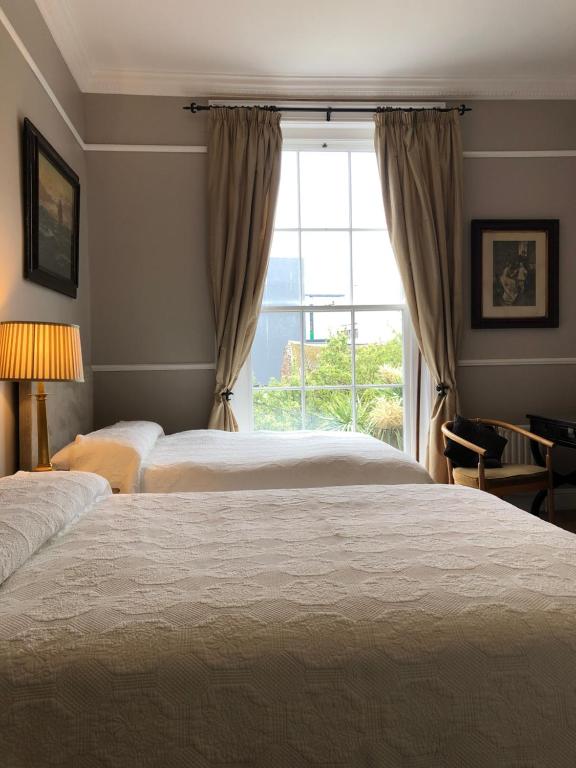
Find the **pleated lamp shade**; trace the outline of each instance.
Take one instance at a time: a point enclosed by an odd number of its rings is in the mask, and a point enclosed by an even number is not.
[[[25,380],[40,381],[84,381],[79,327],[75,325],[19,321],[0,322],[0,379],[19,381]]]

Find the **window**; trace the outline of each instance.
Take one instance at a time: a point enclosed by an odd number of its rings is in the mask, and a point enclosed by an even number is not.
[[[280,190],[263,304],[252,353],[252,406],[254,430],[286,430],[309,429],[358,431],[367,433],[403,449],[408,414],[406,390],[409,383],[409,324],[402,287],[388,237],[374,151],[312,150],[283,151]]]

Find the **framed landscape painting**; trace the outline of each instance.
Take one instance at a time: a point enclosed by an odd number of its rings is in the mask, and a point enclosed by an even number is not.
[[[79,210],[80,183],[76,174],[28,119],[24,119],[23,132],[24,170],[25,237],[25,277],[44,286],[76,298],[78,285]]]
[[[558,327],[559,319],[558,295],[559,291],[558,275],[559,263],[559,220],[473,220],[471,226],[472,266],[472,328],[521,328]]]

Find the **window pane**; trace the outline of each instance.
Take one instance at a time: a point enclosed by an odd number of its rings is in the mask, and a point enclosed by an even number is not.
[[[375,152],[352,152],[351,157],[352,207],[352,227],[357,228],[375,228],[386,229],[386,224],[381,186]]]
[[[252,352],[252,360],[254,384],[262,386],[300,386],[301,356],[300,340],[301,336],[301,323],[299,313],[280,312],[278,313],[261,313],[259,320]]]
[[[275,215],[275,228],[298,228],[298,196],[297,173],[298,156],[297,152],[287,152],[282,152],[281,174],[278,198]]]
[[[353,232],[352,239],[353,269],[353,295],[355,304],[404,304],[404,295],[399,273],[393,253],[387,231],[380,232]]]
[[[403,370],[402,313],[398,311],[359,311],[355,313],[356,348],[356,359],[355,378],[356,384],[401,384],[403,380]]]
[[[301,152],[300,157],[300,187],[301,209],[301,226],[305,228],[340,228],[349,226],[348,155],[344,152]]]
[[[303,295],[303,303],[320,305],[345,304],[350,304],[350,255],[349,234],[345,232],[302,232]]]
[[[305,384],[313,386],[318,386],[351,384],[352,379],[350,334],[351,330],[351,314],[347,312],[306,312],[304,320],[305,334],[304,354],[305,358]]]
[[[263,303],[283,308],[281,312],[262,311],[252,352],[254,384],[253,397],[254,429],[279,430],[317,429],[362,431],[402,449],[403,445],[403,311],[373,310],[346,311],[344,305],[404,305],[405,297],[388,236],[376,157],[373,152],[282,152],[281,181]],[[320,304],[320,312],[305,309]],[[357,357],[352,362],[352,339]]]
[[[352,412],[352,390],[346,390],[318,390],[306,392],[306,406],[305,429],[353,431]]]
[[[357,431],[369,434],[399,449],[403,450],[403,420],[404,416],[403,397],[403,390],[401,386],[396,388],[356,390],[356,427]]]
[[[254,428],[258,430],[298,430],[302,428],[301,409],[301,396],[300,391],[288,390],[278,390],[274,391],[264,390],[253,390],[253,406]]]
[[[300,268],[298,232],[275,231],[272,242],[264,295],[263,303],[275,305],[295,305],[300,304]]]

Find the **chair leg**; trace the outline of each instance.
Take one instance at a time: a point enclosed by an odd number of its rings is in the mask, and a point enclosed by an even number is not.
[[[548,516],[548,521],[553,524],[555,520],[555,509],[554,488],[553,483],[549,481],[546,500],[546,504]]]
[[[546,467],[548,471],[548,488],[546,506],[547,504],[548,519],[550,523],[554,523],[555,513],[554,486],[554,475],[552,467],[552,451],[548,447],[546,455]]]

